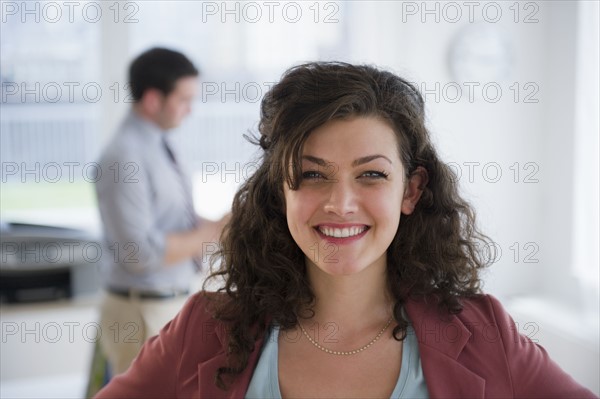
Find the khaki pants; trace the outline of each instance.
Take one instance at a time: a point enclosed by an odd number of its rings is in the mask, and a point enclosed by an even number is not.
[[[110,365],[113,376],[125,372],[139,352],[144,342],[149,338],[157,334],[163,326],[176,316],[183,306],[187,299],[186,295],[167,299],[141,299],[133,297],[128,298],[106,293],[101,306],[101,332],[100,343],[103,351]]]

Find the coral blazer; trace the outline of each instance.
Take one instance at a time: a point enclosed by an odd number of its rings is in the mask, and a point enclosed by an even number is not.
[[[431,398],[503,398],[520,397],[543,398],[596,398],[594,394],[577,383],[551,360],[544,349],[518,333],[513,321],[495,297],[488,295],[463,300],[464,310],[457,315],[440,315],[435,301],[408,301],[405,307],[417,336],[425,381]],[[227,391],[217,388],[214,383],[216,369],[225,364],[225,327],[211,316],[206,308],[206,294],[200,293],[191,298],[175,319],[165,326],[159,334],[147,341],[127,372],[116,377],[97,394],[96,398],[244,398],[262,347],[262,339],[257,342],[244,372],[235,379]]]

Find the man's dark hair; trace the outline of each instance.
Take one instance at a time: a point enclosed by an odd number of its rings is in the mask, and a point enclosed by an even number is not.
[[[129,80],[131,93],[135,102],[139,102],[145,91],[152,88],[157,89],[162,92],[165,96],[171,93],[174,89],[176,83],[180,78],[198,76],[200,72],[187,57],[181,53],[164,48],[152,48],[139,55],[131,64],[129,70]]]

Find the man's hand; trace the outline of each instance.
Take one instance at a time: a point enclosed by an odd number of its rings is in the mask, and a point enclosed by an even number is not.
[[[201,259],[204,257],[203,251],[210,247],[212,251],[216,250],[222,229],[229,220],[232,214],[227,214],[218,221],[211,221],[198,217],[198,227],[188,231],[168,234],[166,238],[166,244],[164,262],[167,265],[173,265],[192,258]]]

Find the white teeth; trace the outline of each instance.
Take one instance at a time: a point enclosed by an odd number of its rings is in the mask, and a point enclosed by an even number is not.
[[[355,236],[362,233],[366,228],[366,226],[359,227],[355,226],[356,227],[345,228],[341,229],[322,226],[318,228],[320,232],[327,236],[338,238],[345,238]]]

